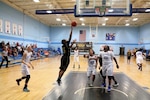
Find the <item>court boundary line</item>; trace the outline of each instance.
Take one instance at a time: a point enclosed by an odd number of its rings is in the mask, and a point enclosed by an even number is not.
[[[107,89],[104,87],[84,87],[86,88],[81,88],[75,91],[74,94],[75,95],[79,92],[83,90],[92,89]],[[127,100],[130,100],[128,94],[120,90],[112,88],[111,90],[116,91],[124,95],[129,99]],[[110,92],[111,92],[111,91],[110,90]]]

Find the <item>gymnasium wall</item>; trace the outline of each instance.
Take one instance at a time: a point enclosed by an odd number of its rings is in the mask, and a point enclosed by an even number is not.
[[[29,44],[33,44],[33,43],[38,45],[38,47],[42,47],[46,48],[49,46],[47,40],[49,37],[51,42],[50,46],[54,47],[56,49],[59,47],[61,47],[61,40],[64,39],[69,39],[70,27],[66,26],[67,27],[50,27],[46,25],[45,25],[38,21],[12,8],[1,2],[0,3],[0,19],[2,19],[3,23],[3,31],[4,32],[0,33],[0,41],[4,40],[4,41],[12,43],[13,42],[17,42],[24,43],[24,45]],[[150,40],[148,33],[150,32],[150,23],[139,27],[98,27],[98,33],[97,33],[95,38],[91,38],[90,29],[89,27],[75,27],[73,31],[73,38],[71,39],[77,39],[78,42],[79,40],[79,31],[82,30],[86,30],[86,41],[91,42],[93,42],[93,48],[97,54],[98,53],[99,53],[100,46],[106,44],[107,44],[113,47],[114,51],[115,54],[119,54],[119,47],[123,46],[124,48],[125,46],[125,55],[128,49],[143,47],[144,47],[147,49],[149,49],[150,48],[150,44],[149,40]],[[23,34],[22,36],[14,35],[12,33],[12,24],[14,23],[23,27]],[[115,33],[116,35],[115,41],[108,41],[104,38],[106,38],[106,33]],[[10,23],[11,32],[10,34],[6,34],[5,31],[5,21],[9,21],[11,24]],[[142,45],[141,43],[142,40]]]
[[[146,24],[140,27],[140,36],[141,46],[142,44],[145,48],[146,49],[150,49],[150,23]]]
[[[50,29],[49,26],[45,25],[38,21],[26,15],[25,15],[19,11],[18,11],[11,7],[1,2],[0,3],[0,19],[2,19],[3,23],[3,32],[0,32],[0,41],[4,41],[3,40],[7,42],[9,41],[10,43],[15,42],[23,43],[24,45],[29,44],[37,44],[38,48],[39,47],[47,48],[48,46],[47,38],[44,37],[48,37],[49,38]],[[13,29],[12,24],[14,23],[18,25],[21,25],[23,28],[23,35],[21,36],[17,35],[13,35],[12,32],[12,27]],[[10,27],[11,33],[9,34],[5,33],[5,21],[9,21],[10,23]]]
[[[97,33],[95,38],[91,38],[90,29],[89,27],[75,27],[73,31],[72,41],[73,39],[77,39],[78,42],[79,40],[79,31],[82,30],[86,30],[86,41],[91,42],[93,42],[93,48],[98,55],[100,49],[100,45],[101,46],[105,44],[109,45],[113,47],[114,51],[115,54],[118,55],[120,51],[119,48],[120,47],[125,47],[125,55],[128,49],[130,49],[136,48],[140,46],[139,44],[138,46],[139,36],[139,27],[98,27],[98,33]],[[51,41],[51,46],[53,46],[55,48],[61,47],[61,40],[63,39],[67,39],[69,38],[70,28],[71,27],[51,27],[50,37]],[[116,37],[114,41],[110,41],[106,40],[106,33],[115,33],[116,35]]]

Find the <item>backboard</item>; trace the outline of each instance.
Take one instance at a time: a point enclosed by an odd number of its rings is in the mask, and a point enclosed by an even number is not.
[[[76,0],[75,11],[74,10],[75,16],[76,17],[96,17],[111,16],[132,16],[132,4],[130,4],[130,0]]]

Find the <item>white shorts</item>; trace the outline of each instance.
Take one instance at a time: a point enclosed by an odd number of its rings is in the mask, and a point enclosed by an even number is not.
[[[88,67],[87,72],[87,76],[90,76],[91,74],[94,75],[96,74],[96,68],[94,67]]]
[[[30,74],[29,69],[27,65],[23,64],[21,64],[21,68],[22,66],[21,71],[23,76],[31,75]]]
[[[79,62],[79,56],[74,56],[74,62]]]
[[[113,65],[108,65],[110,66],[103,66],[102,68],[102,72],[103,76],[113,76]]]
[[[137,65],[138,64],[142,64],[143,62],[143,58],[141,57],[137,57],[136,60]]]

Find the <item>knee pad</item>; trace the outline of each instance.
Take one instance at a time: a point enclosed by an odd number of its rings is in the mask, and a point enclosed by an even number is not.
[[[30,79],[30,75],[27,75],[27,79]]]
[[[26,78],[25,83],[28,83],[29,79],[30,79],[30,75],[27,75]]]

